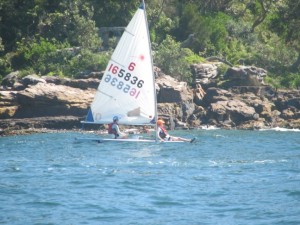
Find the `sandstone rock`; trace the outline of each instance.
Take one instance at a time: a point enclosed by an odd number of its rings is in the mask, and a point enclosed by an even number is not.
[[[63,116],[61,117],[38,117],[34,118],[18,119],[12,119],[0,120],[0,126],[4,131],[4,132],[8,133],[14,130],[23,129],[40,129],[44,128],[53,129],[69,129],[80,128],[81,126],[80,122],[78,117],[70,116]]]
[[[42,76],[41,78],[45,80],[46,82],[47,83],[57,84],[56,85],[62,84],[62,79],[56,76]]]
[[[201,105],[203,103],[203,99],[206,94],[206,93],[200,84],[197,84],[195,88],[193,89],[194,99],[193,99],[195,104],[197,105]]]
[[[17,91],[1,91],[0,93],[0,97],[1,101],[0,102],[0,106],[8,106],[15,105],[16,101],[16,99]]]
[[[74,79],[64,78],[63,80],[62,78],[61,84],[63,84],[63,85],[75,88],[84,89],[82,90],[92,88],[97,89],[100,83],[100,80],[98,79],[93,78],[85,79]]]
[[[187,123],[179,121],[180,120],[175,120],[175,129],[188,129],[189,127],[189,125]]]
[[[211,112],[210,116],[218,120],[216,121],[222,122],[226,121],[226,120],[234,122],[234,124],[240,124],[244,121],[253,119],[254,114],[255,116],[255,112],[254,108],[247,106],[244,102],[237,100],[231,100],[227,101],[219,101],[216,103],[212,103],[210,107]]]
[[[0,105],[0,119],[4,119],[13,117],[18,108],[18,104],[16,98],[17,91],[1,91],[0,94],[0,100],[1,98]]]
[[[261,99],[257,98],[255,100],[251,101],[249,101],[249,105],[253,107],[258,114],[262,117],[269,120],[269,121],[273,118],[274,114],[273,115],[274,104],[271,102],[267,100],[262,101]]]
[[[195,128],[196,126],[196,128],[201,126],[201,121],[196,119],[192,119],[194,120],[190,120],[190,127]]]
[[[194,104],[186,102],[187,103],[180,103],[182,104],[174,103],[159,103],[158,106],[158,117],[163,119],[166,121],[168,121],[167,125],[169,125],[171,129],[178,128],[178,127],[183,128],[187,128],[188,126],[187,121],[188,123],[188,118],[194,113],[195,109],[195,108]]]
[[[18,80],[19,71],[14,71],[16,72],[12,72],[4,77],[1,83],[1,85],[5,86],[6,87],[13,87],[14,85]]]
[[[45,83],[50,83],[58,85],[63,85],[75,88],[83,89],[87,89],[92,88],[97,89],[100,83],[100,80],[96,78],[77,79],[64,78],[60,78],[55,76],[43,76],[42,79],[43,79],[47,82]]]
[[[79,74],[81,75],[77,76],[77,79],[87,79],[91,78],[98,79],[102,79],[103,76],[105,71],[94,71],[92,72],[91,72],[87,74]]]
[[[264,85],[264,83],[263,78],[267,75],[267,71],[261,68],[259,68],[252,66],[240,66],[238,67],[230,67],[226,72],[224,76],[225,81],[226,80],[230,80],[227,82],[227,86],[259,86]]]
[[[86,91],[61,85],[57,85],[44,83],[39,83],[34,86],[30,86],[24,90],[18,93],[18,103],[20,106],[16,116],[19,117],[52,116],[66,115],[79,116],[83,116],[86,112],[94,96],[95,90]]]
[[[180,82],[172,77],[167,75],[164,75],[159,77],[155,80],[158,86],[157,92],[158,90],[157,99],[158,103],[164,102],[167,103],[177,103],[191,101],[193,100],[193,94],[192,90],[188,87],[186,82]]]
[[[182,112],[182,121],[186,122],[188,118],[192,115],[193,115],[193,114],[195,110],[195,104],[187,102],[183,102],[181,106]]]
[[[214,103],[220,101],[226,101],[231,97],[233,96],[232,93],[226,90],[218,88],[213,87],[206,90],[206,94],[203,99],[205,105],[209,105],[210,103]]]
[[[295,120],[292,120],[282,121],[285,122],[287,128],[294,129],[300,129],[300,119],[293,119]],[[282,126],[280,127],[285,127],[283,126]]]
[[[33,85],[35,85],[39,83],[46,83],[46,81],[37,75],[33,74],[34,75],[28,75],[24,77],[23,77],[21,81],[24,86]]]
[[[261,119],[256,121],[253,120],[247,121],[237,126],[238,129],[247,130],[256,130],[269,128],[265,125],[265,123],[264,119]]]
[[[191,90],[185,82],[180,82],[173,78],[162,73],[160,69],[156,67],[155,72],[157,84],[158,103],[158,109],[159,117],[163,118],[171,130],[177,128],[186,129],[192,126],[197,127],[208,125],[213,125],[227,129],[233,128],[244,129],[256,129],[270,127],[300,128],[300,90],[275,90],[266,86],[247,86],[231,87],[226,90],[215,87],[208,88],[208,85],[200,91],[195,89]],[[80,126],[78,118],[85,116],[99,84],[100,80],[96,78],[78,79],[74,80],[69,78],[27,76],[26,79],[19,80],[12,74],[12,80],[8,82],[6,87],[0,89],[0,125],[5,127],[7,124],[7,129],[57,127],[67,128],[71,127]],[[77,119],[72,118],[65,122],[63,118],[67,116],[76,117]],[[240,73],[245,73],[246,69]]]
[[[18,108],[17,106],[8,106],[4,107],[0,107],[0,119],[5,119],[10,118],[14,116]]]
[[[192,72],[193,76],[194,83],[206,84],[209,83],[211,79],[215,78],[218,74],[218,69],[216,65],[212,63],[202,63],[198,64],[193,64],[191,67]]]
[[[256,97],[263,96],[271,100],[275,95],[276,97],[276,90],[273,88],[269,86],[232,86],[234,87],[229,87],[228,90],[230,91],[234,94],[240,94],[253,93]]]
[[[282,111],[282,117],[285,119],[290,119],[294,118],[294,114],[295,115],[293,111],[289,108]]]
[[[254,113],[253,118],[255,120],[259,120],[260,119],[260,115],[258,113]]]
[[[287,119],[300,119],[300,91],[298,90],[281,90],[277,92],[277,97],[274,101],[275,104],[278,110],[282,112],[282,118]]]

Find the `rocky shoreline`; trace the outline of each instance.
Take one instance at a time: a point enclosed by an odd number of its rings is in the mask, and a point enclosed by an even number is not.
[[[276,127],[293,128],[300,129],[300,90],[276,90],[263,84],[264,71],[256,68],[230,68],[221,79],[217,74],[217,67],[212,64],[192,65],[193,77],[193,88],[189,87],[186,82],[180,82],[170,76],[164,74],[157,68],[155,69],[158,107],[158,115],[165,119],[170,129],[197,129],[207,125],[225,129],[245,129],[250,130]],[[81,125],[80,121],[84,119],[91,103],[102,74],[96,73],[81,79],[70,79],[55,77],[31,75],[21,78],[16,72],[8,75],[3,79],[0,90],[0,135],[10,135],[47,132],[63,132],[67,130],[80,131]],[[98,130],[105,127],[93,126],[87,126],[87,130]]]

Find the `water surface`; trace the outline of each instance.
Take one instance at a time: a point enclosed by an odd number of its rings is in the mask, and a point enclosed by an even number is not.
[[[172,134],[188,137],[197,137],[197,142],[192,144],[118,143],[99,144],[95,143],[75,143],[74,137],[93,137],[93,134],[67,133],[38,134],[0,138],[0,224],[256,224],[300,224],[300,132],[258,131],[193,130],[195,131],[178,131]]]

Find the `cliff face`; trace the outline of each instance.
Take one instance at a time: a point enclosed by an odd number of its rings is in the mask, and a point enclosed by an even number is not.
[[[180,82],[160,72],[156,73],[156,84],[159,116],[165,119],[170,128],[187,128],[214,125],[222,128],[255,129],[277,126],[291,128],[300,128],[300,90],[276,90],[261,84],[261,76],[255,75],[255,70],[262,74],[260,70],[251,69],[251,73],[244,68],[232,69],[233,75],[228,72],[224,85],[217,85],[215,72],[211,71],[213,77],[208,77],[212,67],[209,65],[209,73],[205,73],[205,65],[199,73],[199,66],[193,70],[198,72],[194,88],[190,88],[185,82]],[[11,75],[3,80],[0,92],[0,124],[1,132],[5,134],[7,130],[35,128],[70,129],[81,127],[80,121],[84,118],[93,99],[100,80],[95,78],[73,80],[54,77],[40,77],[33,75],[20,79]],[[247,80],[237,75],[240,70],[242,74],[247,75]],[[244,86],[235,86],[241,79]],[[246,85],[246,80],[257,85]],[[205,78],[201,79],[201,71]]]

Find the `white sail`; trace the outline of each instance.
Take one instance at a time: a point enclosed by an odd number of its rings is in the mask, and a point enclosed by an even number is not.
[[[149,124],[155,120],[156,108],[156,104],[155,87],[153,75],[153,70],[148,30],[145,11],[142,5],[137,11],[126,28],[108,64],[88,114],[86,122],[93,123],[103,124],[112,122],[113,116],[118,116],[120,124],[136,125]]]

